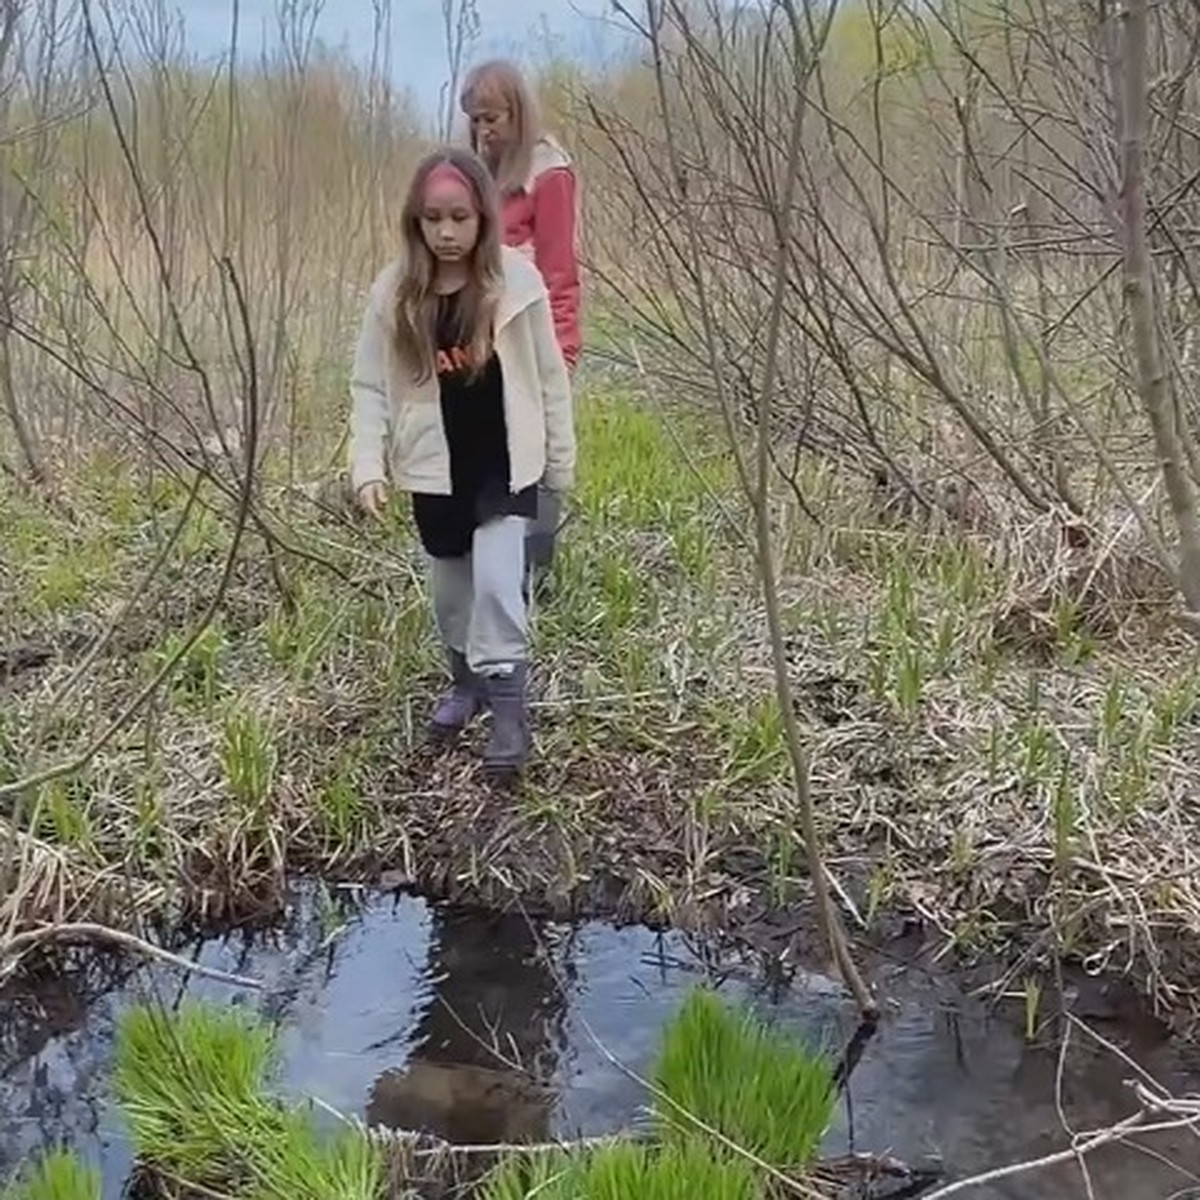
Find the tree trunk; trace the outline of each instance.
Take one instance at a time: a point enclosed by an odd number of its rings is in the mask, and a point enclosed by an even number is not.
[[[1123,12],[1122,77],[1121,199],[1124,287],[1131,327],[1138,388],[1152,428],[1156,452],[1179,537],[1178,584],[1191,614],[1200,614],[1200,530],[1195,489],[1187,470],[1185,450],[1167,380],[1159,340],[1152,268],[1147,234],[1145,169],[1148,116],[1147,81],[1148,0],[1128,0]]]

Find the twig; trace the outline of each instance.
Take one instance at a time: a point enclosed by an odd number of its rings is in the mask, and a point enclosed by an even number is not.
[[[1063,1015],[1069,1027],[1077,1029],[1095,1042],[1104,1050],[1122,1062],[1139,1076],[1149,1088],[1153,1089],[1154,1104],[1158,1104],[1168,1097],[1167,1091],[1159,1081],[1126,1052],[1087,1023],[1068,1010]],[[1143,1103],[1147,1108],[1152,1106],[1143,1099]]]
[[[406,1143],[423,1147],[412,1151],[414,1159],[419,1160],[455,1155],[466,1157],[503,1154],[544,1155],[564,1151],[577,1151],[603,1148],[618,1144],[648,1141],[647,1135],[633,1131],[620,1131],[616,1133],[554,1142],[534,1143],[455,1143],[418,1130],[400,1129],[382,1125],[367,1125],[360,1118],[348,1116],[321,1098],[310,1097],[312,1103],[347,1127],[360,1131],[370,1140],[378,1144]]]
[[[104,941],[175,967],[185,972],[236,987],[262,991],[265,986],[262,981],[225,972],[182,957],[126,932],[98,924],[82,922],[51,925],[15,935],[0,946],[0,954],[6,957],[18,956],[43,943],[53,941]]]
[[[1200,1112],[1175,1120],[1152,1125],[1145,1124],[1148,1113],[1144,1111],[1135,1114],[1114,1126],[1094,1134],[1064,1150],[1037,1159],[1010,1165],[955,1182],[928,1194],[923,1200],[942,1200],[976,1188],[1064,1163],[1081,1161],[1086,1156],[1106,1145],[1122,1142],[1135,1133],[1161,1132],[1193,1127],[1200,1118]]]
[[[652,1144],[654,1140],[650,1133],[633,1130],[625,1130],[610,1134],[534,1143],[455,1143],[420,1131],[365,1124],[359,1118],[348,1116],[319,1097],[311,1097],[311,1102],[347,1127],[358,1130],[376,1144],[407,1144],[413,1146],[412,1155],[415,1162],[449,1156],[476,1157],[499,1155],[540,1156],[566,1152],[575,1153],[607,1148],[615,1145]],[[811,1168],[813,1176],[834,1179],[850,1174],[881,1175],[890,1178],[908,1178],[921,1174],[907,1163],[888,1155],[851,1154],[815,1162]]]
[[[176,1174],[157,1163],[147,1169],[155,1176],[178,1187],[181,1194],[189,1194],[207,1198],[207,1200],[235,1200],[231,1193],[220,1191]]]
[[[576,1152],[607,1148],[616,1145],[648,1141],[648,1136],[631,1132],[581,1138],[573,1141],[526,1144],[497,1143],[493,1145],[483,1144],[459,1144],[447,1143],[442,1147],[414,1151],[413,1158],[419,1161],[448,1153],[458,1156],[473,1157],[492,1155],[516,1155],[543,1156],[565,1151]]]

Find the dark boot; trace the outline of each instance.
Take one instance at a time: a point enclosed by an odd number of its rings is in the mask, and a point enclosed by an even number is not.
[[[452,685],[439,700],[435,707],[428,724],[428,735],[433,742],[443,743],[452,740],[459,735],[470,721],[482,711],[484,704],[482,681],[471,671],[463,654],[454,650],[448,650],[447,655],[452,678]]]
[[[509,675],[489,676],[484,680],[488,705],[492,712],[492,725],[483,760],[485,774],[493,783],[504,785],[512,783],[522,771],[528,759],[531,741],[526,687],[527,681],[527,669],[525,663],[517,664]]]

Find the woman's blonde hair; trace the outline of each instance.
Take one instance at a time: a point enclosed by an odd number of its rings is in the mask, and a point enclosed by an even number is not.
[[[503,266],[495,184],[485,164],[472,152],[448,146],[429,155],[417,166],[402,210],[402,234],[405,252],[394,300],[394,346],[400,360],[420,383],[429,379],[435,370],[439,297],[435,291],[437,263],[424,238],[421,225],[426,187],[430,175],[441,166],[451,166],[467,180],[479,217],[479,234],[469,261],[468,283],[459,294],[457,341],[469,348],[473,371],[480,371],[491,355],[495,316],[503,286]]]
[[[522,72],[511,61],[494,59],[478,64],[466,76],[460,98],[461,109],[469,118],[472,108],[479,104],[490,103],[509,114],[512,123],[513,137],[505,146],[493,168],[494,177],[502,195],[517,191],[525,186],[531,173],[534,148],[542,133],[540,118],[535,98]],[[473,123],[470,132],[471,149],[479,152]]]

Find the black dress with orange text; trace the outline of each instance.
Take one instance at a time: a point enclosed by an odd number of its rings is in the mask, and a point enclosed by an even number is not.
[[[501,364],[495,351],[479,372],[471,374],[470,351],[458,337],[457,294],[441,299],[438,316],[436,368],[440,387],[441,416],[450,456],[451,495],[412,494],[414,519],[425,551],[435,558],[457,558],[470,553],[476,527],[501,516],[514,515],[534,519],[538,513],[536,484],[513,493],[504,403],[504,385]]]

